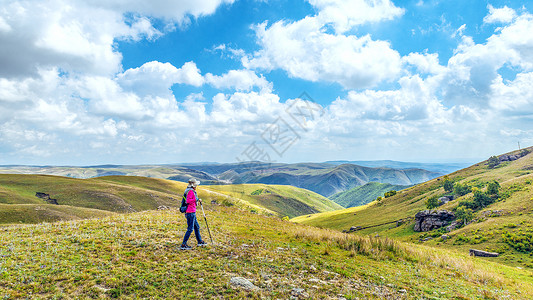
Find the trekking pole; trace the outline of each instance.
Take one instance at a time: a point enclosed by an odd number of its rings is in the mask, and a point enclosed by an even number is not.
[[[200,203],[202,210],[204,218],[208,232],[211,240],[212,244],[214,244],[210,231],[207,221],[203,206],[202,201],[200,201]]]

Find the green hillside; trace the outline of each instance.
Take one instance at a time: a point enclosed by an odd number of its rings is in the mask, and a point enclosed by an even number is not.
[[[295,222],[340,230],[348,229],[353,226],[365,227],[384,224],[359,231],[356,234],[377,234],[392,237],[407,241],[419,243],[420,239],[431,239],[425,244],[452,249],[465,253],[471,248],[501,253],[499,257],[489,259],[523,268],[533,268],[533,258],[530,254],[533,249],[532,239],[533,225],[533,152],[516,160],[502,162],[494,168],[490,168],[487,161],[481,162],[468,168],[447,175],[454,185],[468,185],[481,195],[485,193],[489,182],[496,181],[500,184],[499,197],[494,203],[473,211],[472,221],[464,227],[448,232],[443,229],[419,233],[413,231],[414,221],[405,222],[398,227],[395,223],[386,224],[400,219],[413,218],[417,212],[427,209],[425,202],[431,198],[437,198],[451,193],[443,190],[444,177],[437,178],[401,191],[392,197],[373,202],[363,208],[351,208],[343,210],[294,218]],[[470,192],[438,208],[453,211],[461,204],[463,206],[474,201],[474,192]],[[520,154],[519,150],[506,155]],[[450,237],[446,239],[441,238],[444,233]]]
[[[186,187],[185,183],[168,180],[150,178],[135,176],[110,176],[87,179],[78,179],[46,175],[19,175],[0,174],[0,223],[33,223],[105,216],[111,213],[125,213],[156,209],[161,206],[175,207],[180,205],[182,194]],[[202,186],[198,189],[199,197],[209,202],[214,201],[223,205],[252,210],[258,213],[274,215],[282,217],[287,215],[291,217],[309,213],[330,211],[341,207],[321,196],[309,191],[292,187],[259,185],[245,185],[227,189],[216,186]],[[59,205],[50,204],[43,199],[36,197],[37,192],[48,194],[50,198],[55,199]],[[260,195],[254,196],[249,194],[260,188],[265,191]]]
[[[267,209],[274,212],[280,216],[287,216],[292,217],[307,214],[337,210],[342,209],[343,207],[320,195],[314,192],[290,186],[256,184],[243,184],[239,185],[230,185],[208,186],[208,190],[219,191],[237,198],[245,200],[250,203]]]
[[[173,210],[154,211],[126,214],[116,214],[106,218],[31,225],[13,225],[0,228],[0,254],[2,258],[0,273],[0,293],[5,299],[36,298],[58,299],[65,298],[96,298],[207,299],[216,298],[287,299],[291,298],[334,299],[341,297],[348,299],[531,299],[533,288],[531,272],[478,260],[452,252],[397,242],[386,238],[362,237],[299,225],[223,206],[206,204],[206,211],[215,244],[189,251],[177,251],[185,230],[185,219]],[[248,291],[230,283],[235,277],[243,277],[256,287]],[[207,237],[204,220],[200,219],[203,234]]]
[[[367,184],[353,188],[347,191],[341,192],[329,197],[329,199],[338,204],[346,208],[364,205],[374,200],[378,197],[382,197],[386,192],[393,190],[399,191],[408,187],[403,185],[394,185],[386,183],[370,182]]]

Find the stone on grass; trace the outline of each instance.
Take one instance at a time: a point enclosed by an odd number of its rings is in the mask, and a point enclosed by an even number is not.
[[[240,288],[249,291],[255,291],[259,290],[259,287],[256,286],[247,279],[242,277],[232,277],[230,280],[230,285],[234,287]]]

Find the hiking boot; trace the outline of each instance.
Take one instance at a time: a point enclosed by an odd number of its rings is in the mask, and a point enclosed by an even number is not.
[[[180,250],[191,250],[192,248],[191,246],[187,245],[181,245]]]
[[[199,245],[196,246],[204,247],[202,246],[207,246],[207,243],[203,241],[197,244]]]

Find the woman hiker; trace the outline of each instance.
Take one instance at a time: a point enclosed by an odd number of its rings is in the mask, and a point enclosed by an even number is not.
[[[184,237],[180,250],[189,250],[193,248],[186,244],[194,228],[194,231],[198,246],[204,246],[208,245],[202,240],[200,233],[200,227],[198,222],[196,218],[196,211],[197,203],[202,201],[198,197],[196,191],[197,187],[201,182],[191,177],[188,182],[188,186],[184,193],[184,198],[186,199],[187,207],[185,212],[185,216],[187,221],[187,230]]]

